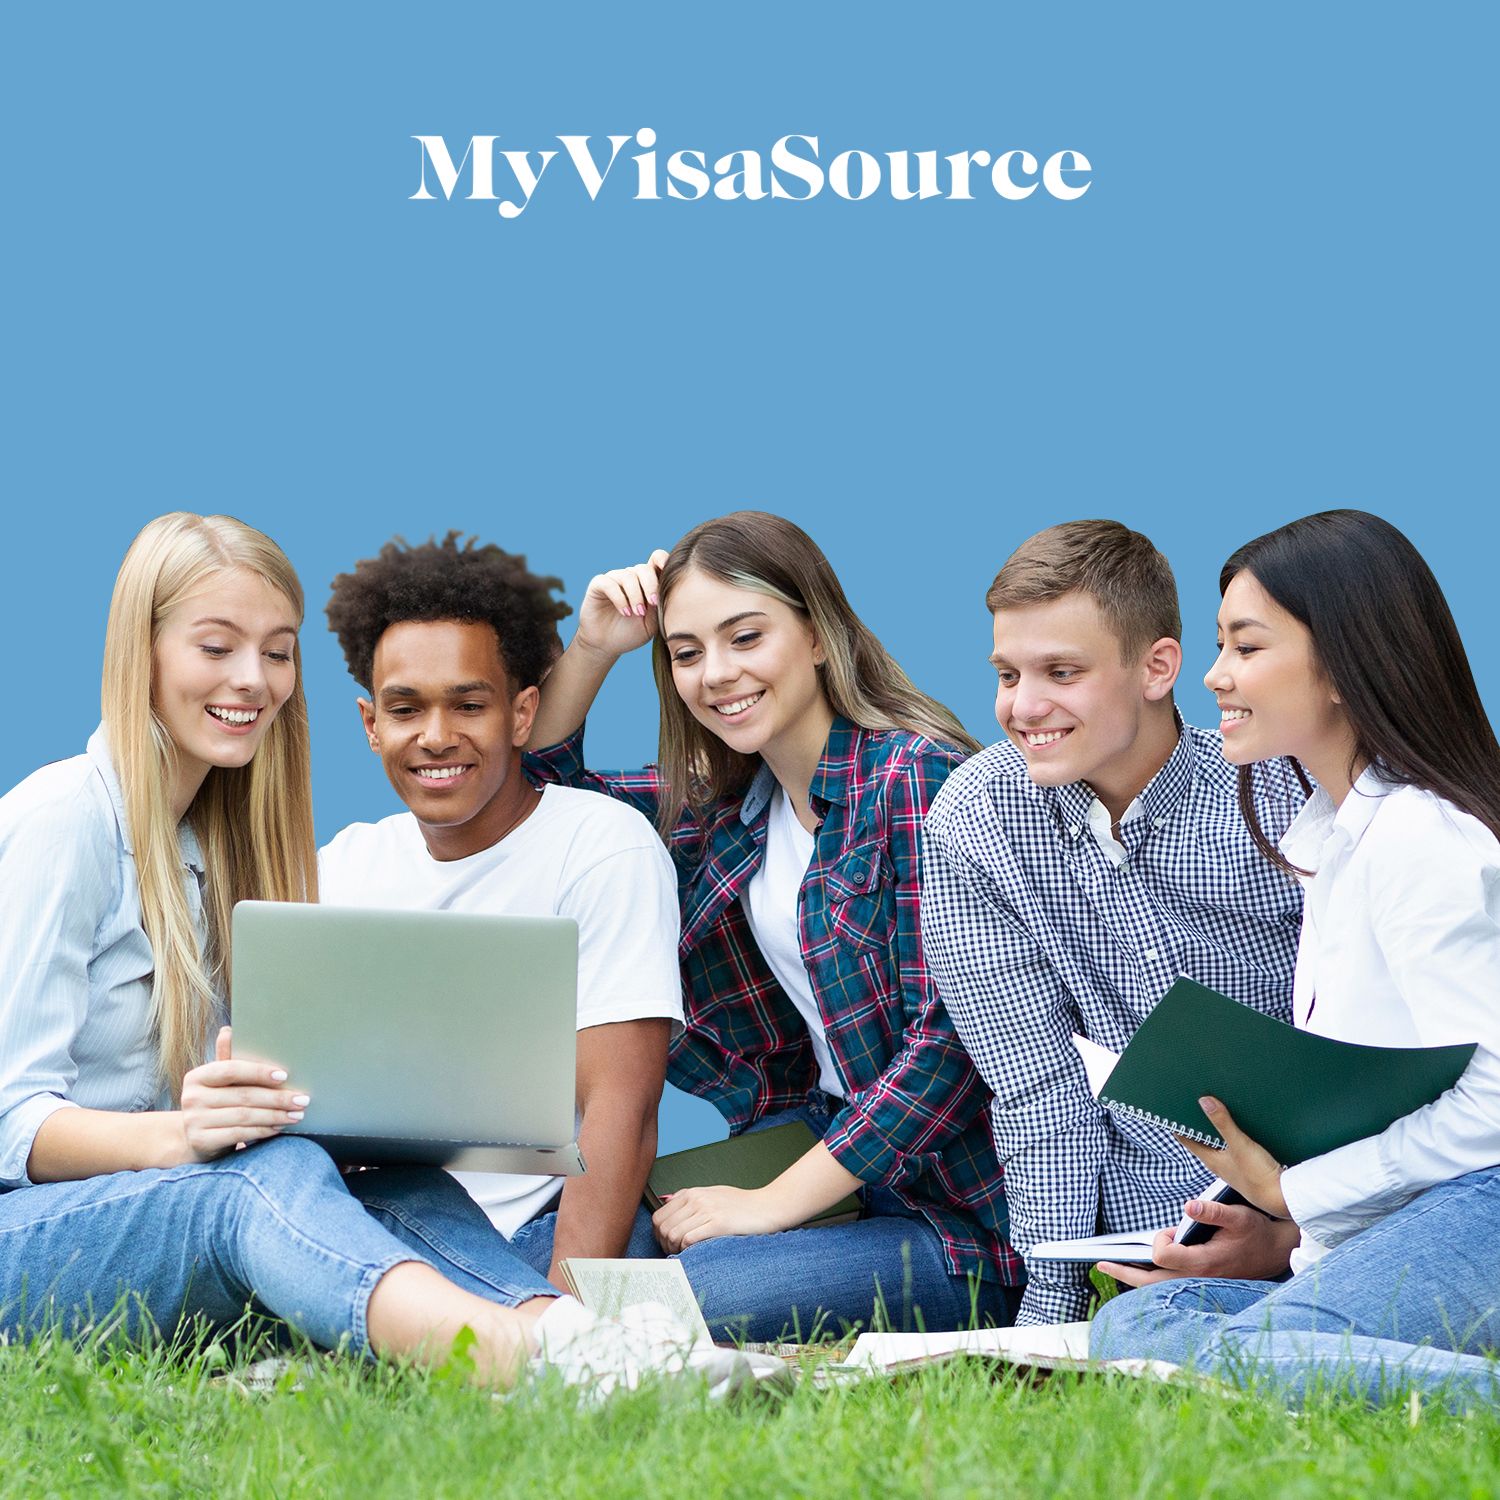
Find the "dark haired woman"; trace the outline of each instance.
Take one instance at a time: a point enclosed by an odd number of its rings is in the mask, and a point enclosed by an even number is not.
[[[1158,1283],[1105,1304],[1093,1326],[1096,1357],[1152,1355],[1242,1379],[1264,1378],[1297,1395],[1315,1380],[1351,1383],[1371,1398],[1409,1384],[1442,1389],[1455,1404],[1500,1393],[1485,1352],[1500,1348],[1500,1297],[1492,1257],[1500,1220],[1500,752],[1443,594],[1423,559],[1394,526],[1360,511],[1338,511],[1307,517],[1244,546],[1221,573],[1220,655],[1205,679],[1221,705],[1225,756],[1242,767],[1275,756],[1295,757],[1320,787],[1270,856],[1307,885],[1294,995],[1296,1025],[1341,1040],[1399,1047],[1478,1042],[1473,1060],[1455,1088],[1376,1135],[1284,1170],[1212,1100],[1205,1102],[1227,1149],[1192,1148],[1259,1208],[1302,1229],[1287,1282],[1185,1279],[1106,1266],[1120,1278]]]
[[[741,512],[695,527],[669,554],[591,580],[574,639],[545,685],[532,743],[563,742],[533,760],[540,771],[628,799],[656,821],[680,871],[686,1032],[673,1049],[669,1078],[717,1105],[735,1132],[797,1117],[811,1125],[818,1142],[764,1190],[706,1187],[679,1192],[655,1215],[656,1239],[684,1265],[714,1328],[760,1340],[888,1318],[893,1325],[939,1328],[1012,1321],[1022,1266],[1004,1240],[1003,1200],[982,1085],[955,1035],[921,958],[918,930],[920,824],[943,779],[974,745],[951,713],[915,688],[855,614],[823,554],[799,528],[772,514]],[[582,771],[580,725],[605,675],[620,655],[652,639],[661,710],[660,765],[640,771],[593,776]],[[856,1223],[804,1230],[798,1228],[857,1189],[864,1209]]]

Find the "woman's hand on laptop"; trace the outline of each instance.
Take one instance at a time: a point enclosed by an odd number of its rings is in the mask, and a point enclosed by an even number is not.
[[[231,1057],[231,1028],[223,1026],[216,1037],[215,1060],[191,1070],[184,1076],[179,1113],[189,1160],[206,1161],[278,1134],[284,1127],[301,1121],[310,1098],[286,1087],[287,1074],[275,1065]]]

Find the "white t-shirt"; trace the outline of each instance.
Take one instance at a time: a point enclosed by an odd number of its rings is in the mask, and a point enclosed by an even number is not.
[[[674,871],[665,849],[647,819],[628,806],[596,792],[548,785],[531,816],[498,843],[468,858],[441,862],[430,855],[414,815],[402,812],[378,823],[349,825],[319,852],[320,897],[326,904],[574,918],[579,924],[578,1029],[645,1018],[669,1018],[679,1031],[683,1018],[677,951],[679,914]],[[454,1174],[504,1234],[511,1235],[551,1202],[563,1178],[460,1171]]]
[[[828,1093],[844,1099],[848,1094],[827,1041],[826,1030],[812,987],[800,946],[798,915],[799,896],[814,849],[814,837],[800,823],[779,783],[771,797],[763,863],[745,887],[742,902],[753,936],[770,969],[805,1022],[819,1069],[819,1086]]]

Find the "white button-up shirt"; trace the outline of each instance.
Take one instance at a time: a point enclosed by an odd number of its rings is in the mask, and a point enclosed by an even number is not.
[[[0,1189],[29,1185],[26,1167],[37,1130],[52,1113],[72,1105],[125,1112],[170,1106],[159,1076],[152,1012],[153,955],[142,923],[135,864],[120,788],[102,728],[89,739],[87,754],[41,768],[0,799]],[[185,892],[203,944],[205,935],[201,895],[202,859],[194,833],[185,822],[178,829]]]
[[[1299,1271],[1322,1253],[1440,1182],[1500,1163],[1500,842],[1484,825],[1430,792],[1389,784],[1367,769],[1337,810],[1326,792],[1316,791],[1281,841],[1280,848],[1295,865],[1310,871],[1295,974],[1294,1011],[1297,1026],[1340,1040],[1398,1048],[1477,1042],[1477,1052],[1456,1086],[1431,1104],[1403,1117],[1382,1132],[1286,1170],[1281,1181],[1287,1204],[1305,1237],[1292,1265]]]

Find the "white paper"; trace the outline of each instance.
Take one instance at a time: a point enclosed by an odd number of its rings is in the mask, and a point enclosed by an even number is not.
[[[1083,1035],[1074,1033],[1071,1039],[1083,1062],[1089,1087],[1094,1097],[1098,1099],[1120,1056]]]
[[[1064,1241],[1038,1243],[1030,1248],[1027,1258],[1063,1262],[1094,1263],[1105,1260],[1123,1263],[1153,1263],[1152,1247],[1154,1240],[1154,1233],[1137,1231],[1113,1233]]]
[[[1088,1355],[1089,1324],[1081,1323],[930,1333],[862,1333],[843,1362],[846,1367],[878,1370],[909,1361],[957,1352],[996,1356],[1021,1364],[1054,1360],[1087,1361]]]

